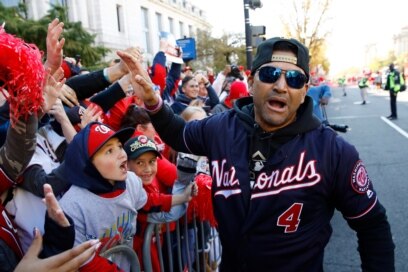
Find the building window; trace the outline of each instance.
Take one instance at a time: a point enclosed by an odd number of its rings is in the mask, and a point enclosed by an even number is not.
[[[194,37],[193,26],[191,25],[188,26],[189,33],[189,37]]]
[[[116,5],[117,19],[117,24],[118,30],[119,32],[123,32],[125,31],[124,26],[124,21],[123,6],[121,5]]]
[[[169,32],[173,34],[174,36],[174,19],[170,17],[168,18],[169,26]]]
[[[145,50],[145,52],[151,52],[150,36],[149,27],[149,23],[148,10],[145,8],[141,8],[141,23],[143,36],[142,34],[142,46]]]
[[[185,34],[184,31],[184,23],[183,22],[179,22],[179,28],[180,38],[183,38]]]
[[[156,19],[157,27],[157,31],[160,38],[160,32],[164,31],[163,30],[162,14],[160,13],[156,13]]]

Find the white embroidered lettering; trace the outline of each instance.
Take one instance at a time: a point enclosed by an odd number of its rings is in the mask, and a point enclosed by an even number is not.
[[[278,170],[272,171],[270,175],[268,175],[264,172],[259,174],[254,187],[255,192],[252,196],[252,198],[262,197],[263,196],[279,194],[282,191],[286,190],[295,189],[312,186],[320,182],[321,178],[320,174],[317,173],[314,159],[308,162],[307,162],[305,167],[304,167],[305,152],[301,152],[297,165],[285,167],[282,171]]]

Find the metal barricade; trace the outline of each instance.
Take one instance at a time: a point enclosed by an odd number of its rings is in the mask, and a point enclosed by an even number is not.
[[[149,223],[145,233],[143,247],[143,260],[144,270],[147,272],[153,271],[152,265],[151,246],[152,237],[156,237],[156,244],[161,271],[169,272],[178,271],[189,271],[202,272],[218,271],[218,266],[221,260],[221,255],[222,249],[218,237],[218,233],[215,228],[209,226],[208,222],[199,221],[195,218],[189,225],[181,222],[187,222],[187,215],[183,215],[183,219],[173,222],[177,225],[173,231],[170,230],[170,224],[166,222],[163,234],[162,229],[163,224],[159,224]]]

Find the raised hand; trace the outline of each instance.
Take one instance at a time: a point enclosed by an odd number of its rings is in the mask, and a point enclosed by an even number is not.
[[[62,87],[65,83],[65,78],[62,80],[60,80],[63,73],[62,68],[58,68],[54,74],[53,76],[50,72],[50,70],[48,67],[48,72],[46,76],[46,81],[44,85],[43,91],[43,95],[44,101],[42,107],[43,112],[48,112],[55,103],[60,95],[60,90],[61,92]]]
[[[103,119],[101,118],[102,112],[99,107],[93,104],[90,104],[83,112],[81,116],[81,122],[80,127],[81,129],[85,127],[88,124],[95,121],[102,122],[103,122]]]
[[[64,109],[64,107],[60,99],[57,99],[57,100],[48,112],[50,114],[54,116],[57,122],[58,121],[61,125],[64,121],[68,121],[69,123],[69,119]]]
[[[47,59],[45,63],[45,67],[51,69],[52,75],[60,66],[61,68],[63,53],[63,47],[65,43],[65,39],[60,37],[63,31],[64,23],[60,22],[58,18],[55,18],[48,26],[47,36],[46,41],[47,53]]]
[[[131,75],[131,83],[135,91],[135,95],[141,99],[146,105],[151,106],[155,105],[159,103],[159,98],[156,94],[153,87],[154,86],[150,78],[148,73],[139,61],[137,57],[124,51],[118,51],[117,54],[124,62],[127,66]],[[143,88],[142,92],[138,86],[139,85]]]
[[[69,85],[64,84],[59,95],[59,97],[63,103],[69,107],[79,106],[80,105],[78,99],[74,90],[68,86]]]
[[[124,52],[126,52],[138,59],[139,62],[143,62],[143,49],[142,49],[139,47],[131,47],[124,50]],[[126,64],[125,64],[122,59],[118,64],[120,69],[124,72],[124,74],[128,73],[128,68]]]
[[[44,184],[43,188],[45,197],[43,201],[44,201],[47,208],[48,216],[59,225],[62,227],[68,227],[71,225],[70,224],[64,213],[57,200],[53,192],[52,187],[48,184]]]

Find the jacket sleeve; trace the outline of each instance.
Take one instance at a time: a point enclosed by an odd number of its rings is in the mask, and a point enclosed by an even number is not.
[[[142,212],[148,213],[165,211],[166,212],[170,211],[171,207],[172,197],[172,195],[165,194],[161,193],[154,193],[150,192],[152,193],[147,193],[148,197],[148,199],[146,203],[142,208]]]
[[[220,103],[220,102],[219,98],[211,84],[207,87],[208,95],[209,99],[206,101],[206,105],[210,106],[211,109],[215,106]]]
[[[38,121],[37,116],[31,115],[25,120],[21,119],[16,122],[16,124],[9,126],[5,144],[0,150],[0,193],[17,184],[17,180],[22,171],[26,168],[34,153],[36,145],[36,136]]]
[[[80,75],[69,78],[65,83],[74,90],[77,96],[78,100],[83,100],[90,97],[96,93],[103,90],[109,86],[110,84],[103,75],[103,70],[93,72],[86,74]]]
[[[384,89],[385,90],[390,90],[390,75],[387,75],[386,82]]]
[[[181,64],[173,63],[172,62],[169,73],[166,78],[166,85],[163,93],[163,97],[164,97],[171,100],[175,98],[177,92],[181,74]]]
[[[395,271],[394,262],[395,264],[394,253],[395,246],[392,237],[390,226],[387,220],[386,212],[383,206],[378,201],[376,205],[368,214],[361,218],[357,219],[348,219],[347,221],[350,227],[357,232],[358,244],[358,250],[360,254],[362,271]]]
[[[82,266],[79,270],[81,272],[93,272],[97,271],[112,272],[125,272],[115,264],[107,259],[98,255],[94,255],[94,256],[89,262]]]
[[[126,113],[128,108],[133,102],[133,101],[132,97],[127,97],[123,99],[121,99],[111,108],[110,108],[109,113],[106,117],[108,118],[103,121],[115,130],[115,131],[119,130],[121,126],[122,120]]]
[[[169,187],[173,186],[177,177],[177,170],[175,164],[171,163],[170,161],[163,157],[162,158],[157,160],[158,167],[157,168],[158,170],[156,176],[159,181],[160,182],[165,185]]]
[[[110,86],[106,89],[100,92],[96,95],[91,98],[90,101],[100,106],[105,113],[117,103],[117,102],[126,97],[125,93],[118,82],[116,82]]]
[[[183,204],[176,205],[171,207],[170,211],[166,212],[149,213],[147,219],[148,222],[153,223],[162,223],[175,221],[179,219],[180,217],[184,215],[187,209],[187,203],[183,203]],[[173,187],[172,194],[172,195],[181,194],[183,193],[185,188],[186,188],[186,184],[176,181]]]
[[[322,88],[322,98],[331,98],[332,96],[332,94],[329,86],[327,85],[323,85]]]
[[[167,71],[166,70],[166,57],[164,52],[162,51],[158,51],[160,52],[157,52],[153,60],[153,63],[151,68],[150,75],[151,79],[154,84],[159,86],[161,91],[161,95],[163,95],[163,92],[165,88],[166,82]]]
[[[74,223],[72,219],[66,214],[65,214],[71,226],[66,227],[62,227],[54,221],[49,217],[48,212],[46,212],[45,217],[44,229],[43,244],[43,249],[40,255],[41,258],[44,258],[56,255],[63,252],[63,251],[71,249],[74,245],[75,235]]]
[[[175,114],[169,106],[164,104],[163,106],[157,113],[150,115],[152,123],[155,129],[158,133],[162,140],[171,146],[175,150],[187,153],[191,153],[185,145],[183,135],[184,128],[186,123],[182,118]]]
[[[44,197],[43,190],[43,185],[47,183],[51,185],[53,191],[56,196],[60,195],[69,189],[70,184],[63,180],[59,179],[55,176],[54,171],[47,175],[46,173],[41,165],[34,164],[36,165],[32,165],[25,170],[23,176],[23,181],[20,186],[24,189],[32,193],[37,196],[42,198]]]

